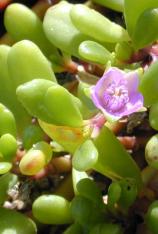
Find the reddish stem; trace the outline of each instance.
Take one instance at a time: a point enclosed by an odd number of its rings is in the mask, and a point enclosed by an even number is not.
[[[0,0],[0,10],[4,9],[11,1],[12,3],[12,0]]]
[[[149,139],[149,137],[144,137],[128,136],[120,136],[116,138],[118,138],[118,139],[124,146],[127,150],[138,150],[138,148],[144,148],[144,147]]]

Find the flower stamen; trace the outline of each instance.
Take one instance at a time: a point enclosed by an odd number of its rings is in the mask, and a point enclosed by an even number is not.
[[[115,84],[110,84],[104,92],[103,97],[104,107],[106,107],[107,108],[109,112],[113,112],[118,111],[124,107],[129,100],[128,92],[127,87],[123,84],[122,84],[119,86]]]

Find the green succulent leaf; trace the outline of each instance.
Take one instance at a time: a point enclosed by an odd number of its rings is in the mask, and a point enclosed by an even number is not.
[[[107,61],[112,59],[111,53],[105,48],[100,44],[94,41],[83,41],[79,46],[79,53],[82,58],[91,62],[102,64],[106,65]]]
[[[156,200],[152,202],[148,208],[148,210],[145,217],[145,222],[147,225],[149,229],[153,234],[157,234],[158,230],[158,225],[157,221],[158,217],[158,200]]]
[[[102,213],[97,209],[96,208],[93,202],[86,198],[80,195],[76,196],[75,196],[71,203],[71,208],[72,218],[73,216],[76,222],[77,222],[84,227],[88,226],[92,226],[93,225],[99,221],[101,222],[103,219]]]
[[[124,0],[124,12],[126,24],[129,35],[132,36],[136,26],[137,21],[140,16],[145,10],[154,8],[158,8],[158,0],[138,0],[140,1],[134,0]]]
[[[32,147],[32,145],[38,142],[43,140],[45,136],[45,134],[39,126],[40,125],[33,124],[32,125],[28,125],[24,130],[22,137],[22,140],[24,148],[28,150],[28,149]]]
[[[27,125],[30,120],[30,118],[29,116],[22,106],[18,101],[16,95],[15,90],[12,85],[12,80],[9,74],[8,68],[8,64],[7,59],[8,61],[8,54],[9,54],[11,49],[9,46],[1,45],[0,46],[0,84],[1,82],[0,89],[0,102],[4,104],[5,106],[11,110],[15,117],[16,123],[18,123],[17,126],[18,135],[20,135],[25,126]],[[1,128],[3,125],[4,124],[1,124]],[[13,135],[15,134],[13,133],[12,133]]]
[[[127,61],[131,58],[132,54],[134,51],[131,45],[129,44],[131,43],[125,42],[119,42],[121,43],[117,43],[115,49],[115,56],[118,60],[123,61]]]
[[[8,61],[9,76],[11,77],[12,82],[11,84],[16,91],[17,86],[24,83],[32,80],[37,78],[41,78],[46,80],[50,80],[56,82],[55,76],[52,70],[50,62],[47,59],[43,54],[36,44],[28,40],[23,40],[14,44],[9,52],[7,61]]]
[[[0,135],[2,136],[4,134],[8,133],[14,136],[16,136],[16,124],[14,116],[11,111],[2,104],[0,102]]]
[[[17,147],[18,149],[17,141],[11,134],[7,133],[8,134],[3,134],[0,139],[0,151],[3,157],[3,161],[5,161],[12,162],[16,155]]]
[[[1,189],[0,196],[0,205],[2,205],[7,198],[8,197],[8,193],[7,195],[9,189],[10,189],[17,183],[18,179],[17,175],[11,174],[12,173],[7,173],[7,174],[0,176],[0,185]]]
[[[94,0],[92,1],[106,7],[119,12],[123,12],[124,8],[124,1],[126,0]]]
[[[30,9],[24,5],[22,4],[17,3],[13,3],[8,6],[5,11],[4,20],[5,27],[7,31],[15,41],[20,41],[26,39],[30,40],[36,44],[43,52],[47,57],[51,54],[58,54],[56,49],[47,39],[43,31],[43,26],[41,21],[37,15]]]
[[[70,11],[73,5],[65,1],[62,1],[54,6],[53,6],[48,9],[45,15],[43,24],[45,33],[49,41],[58,48],[67,53],[75,56],[80,57],[78,53],[78,47],[81,42],[90,38],[86,36],[79,31],[73,24],[70,17]]]
[[[77,190],[79,194],[80,195],[90,200],[99,207],[100,204],[103,204],[102,198],[102,194],[100,189],[99,188],[93,180],[89,178],[84,178],[80,180],[77,184]]]
[[[158,74],[158,61],[152,63],[148,69],[142,76],[140,81],[139,88],[140,92],[142,93],[144,98],[144,102],[146,106],[149,106],[158,102],[158,94],[157,90],[158,84],[158,78],[157,80]]]
[[[21,234],[35,234],[37,233],[37,229],[35,224],[32,220],[28,218],[24,215],[15,211],[6,209],[1,207],[0,210],[0,221],[1,219],[0,226],[0,233],[16,234],[20,233]]]
[[[158,152],[157,154],[158,150],[158,134],[154,135],[150,138],[145,147],[145,156],[146,160],[150,166],[151,167],[157,169],[158,169]]]
[[[72,218],[70,208],[70,202],[68,201],[64,198],[60,196],[56,195],[43,195],[39,197],[34,201],[32,209],[33,209],[33,213],[34,217],[42,223],[47,224],[67,224],[72,222]]]
[[[71,19],[73,23],[82,33],[95,39],[102,42],[108,42],[112,43],[124,41],[128,41],[129,37],[127,32],[124,28],[117,24],[112,22],[107,18],[98,12],[82,4],[77,4],[72,7],[72,8],[70,12]]]
[[[54,116],[51,116],[44,103],[44,97],[49,87],[50,87],[56,84],[55,83],[51,81],[42,79],[36,79],[29,82],[23,84],[19,86],[18,87],[16,91],[17,97],[18,99],[26,109],[30,115],[41,119],[46,121],[47,122],[53,122],[55,121],[53,117]]]
[[[119,205],[121,205],[123,209],[127,209],[133,204],[136,199],[138,193],[136,181],[134,179],[128,178],[124,178],[120,180],[119,183],[121,187],[121,195],[119,201],[118,200]]]
[[[132,158],[127,152],[122,145],[111,131],[106,127],[104,127],[99,135],[94,141],[95,147],[97,148],[98,152],[98,159],[96,163],[92,168],[103,174],[109,177],[114,180],[122,178],[131,178],[135,179],[138,187],[140,189],[142,184],[140,171],[134,160]]]
[[[121,187],[119,183],[119,181],[115,181],[111,183],[108,189],[108,208],[110,209],[112,208],[113,210],[115,203],[116,203],[118,202],[121,196]]]
[[[100,234],[123,234],[124,232],[121,226],[118,224],[113,223],[109,222],[105,223],[106,222],[99,224],[98,224],[94,227],[92,229],[89,234],[97,234],[95,233]]]
[[[6,174],[7,173],[11,170],[12,166],[12,164],[8,162],[0,162],[0,175]]]
[[[2,102],[5,106],[6,104],[8,108],[12,107],[12,102],[15,103],[14,98],[15,100],[15,95],[12,88],[11,83],[11,82],[8,71],[8,66],[7,61],[8,55],[11,49],[12,48],[6,45],[0,45],[0,78],[0,84],[1,82],[0,89],[0,102]],[[10,104],[10,106],[7,105]]]
[[[63,87],[52,82],[47,80],[40,79],[36,79],[29,82],[25,83],[17,88],[17,96],[20,101],[30,114],[46,122],[58,125],[65,126],[76,127],[80,127],[83,125],[83,121],[82,116],[78,107],[78,100],[80,103],[80,100],[76,98]]]
[[[82,116],[79,109],[74,101],[73,95],[68,92],[65,88],[59,85],[55,85],[48,89],[45,95],[45,99],[44,102],[46,107],[48,111],[53,117],[59,125],[74,127],[80,127],[83,125],[83,121]]]
[[[83,230],[81,226],[82,225],[77,224],[79,223],[75,223],[73,224],[66,229],[66,232],[65,230],[63,234],[75,234],[73,233],[78,234],[83,234]]]
[[[75,195],[79,195],[79,193],[77,189],[77,184],[78,184],[80,180],[84,179],[89,178],[87,173],[84,171],[81,172],[76,170],[77,169],[72,168],[72,175],[73,187]]]
[[[158,21],[158,8],[154,8],[156,9],[148,9],[143,12],[138,19],[138,21],[137,21],[133,35],[133,42],[136,49],[140,49],[152,43],[157,39],[158,39],[158,27],[157,29]]]
[[[39,119],[38,121],[39,121],[40,126],[43,130],[50,138],[54,140],[59,144],[67,151],[71,153],[74,153],[77,148],[89,137],[90,133],[89,131],[85,131],[83,127],[74,128],[74,127],[63,126],[59,126],[51,124],[49,124]]]
[[[158,130],[158,117],[157,119],[158,113],[158,103],[156,103],[152,105],[149,111],[149,122],[152,128],[156,130]]]
[[[78,147],[74,154],[72,161],[73,166],[76,170],[81,171],[85,171],[89,169],[93,168],[93,167],[97,161],[98,157],[98,153],[97,149],[91,140],[86,140],[83,144]]]

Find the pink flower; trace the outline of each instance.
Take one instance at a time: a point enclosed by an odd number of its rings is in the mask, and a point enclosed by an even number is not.
[[[123,117],[135,112],[139,111],[143,106],[143,98],[142,94],[138,92],[138,88],[139,80],[138,74],[136,71],[127,73],[117,68],[113,67],[106,71],[101,78],[93,88],[92,86],[92,100],[95,106],[102,111],[108,121],[115,121]]]

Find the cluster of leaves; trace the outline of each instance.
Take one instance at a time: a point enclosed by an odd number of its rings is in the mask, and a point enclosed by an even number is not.
[[[3,208],[8,198],[8,192],[16,186],[21,175],[36,179],[42,172],[45,177],[46,170],[57,156],[56,152],[70,154],[72,159],[72,177],[74,195],[70,202],[64,194],[72,187],[69,183],[60,194],[44,194],[35,199],[32,205],[32,217],[41,223],[56,225],[69,224],[64,234],[99,233],[110,233],[121,234],[125,232],[125,227],[120,220],[120,216],[127,218],[131,207],[145,190],[148,182],[158,167],[157,149],[158,145],[157,135],[153,136],[146,145],[145,156],[149,166],[142,173],[136,163],[114,134],[114,125],[120,125],[117,118],[114,123],[106,116],[107,111],[103,110],[103,115],[96,106],[91,95],[92,87],[100,87],[98,95],[104,107],[107,102],[101,97],[105,88],[111,93],[111,86],[104,87],[106,81],[102,83],[103,87],[95,85],[99,79],[99,73],[90,71],[87,67],[97,69],[102,73],[112,67],[117,67],[114,72],[122,74],[136,74],[140,76],[139,89],[140,108],[144,97],[144,106],[149,109],[149,122],[154,129],[158,131],[158,94],[157,90],[158,84],[157,78],[158,74],[157,47],[158,33],[157,29],[158,17],[158,0],[95,0],[94,2],[108,8],[122,13],[124,17],[126,28],[112,21],[97,11],[92,3],[74,5],[64,1],[50,7],[45,13],[43,20],[30,9],[23,5],[17,3],[11,4],[5,9],[4,24],[10,39],[6,39],[6,44],[0,45],[0,173],[0,219],[0,233],[34,234],[38,232],[35,222],[20,213]],[[154,201],[143,215],[144,222],[154,234],[158,233],[157,216],[158,203]],[[112,180],[106,195],[107,201],[103,200],[102,194],[95,182],[90,176],[91,171],[96,171]],[[73,73],[77,83],[75,90],[71,91],[70,86],[60,86],[56,78],[56,73],[69,72]],[[129,105],[138,97],[136,91],[131,90],[133,100],[124,104]],[[128,92],[123,85],[123,91],[113,90],[117,97],[114,101],[121,96],[120,92]],[[25,149],[23,156],[19,159],[18,152],[21,146]],[[127,115],[138,110],[130,106],[132,111],[123,112]],[[31,124],[32,117],[36,118],[38,123]],[[146,62],[146,57],[150,57],[150,63]],[[119,79],[123,81],[116,75],[115,80]],[[128,86],[133,83],[127,82]],[[6,45],[9,40],[10,45]]]

